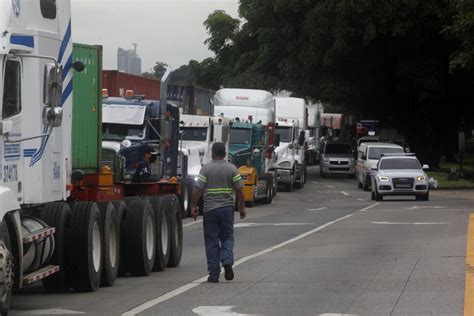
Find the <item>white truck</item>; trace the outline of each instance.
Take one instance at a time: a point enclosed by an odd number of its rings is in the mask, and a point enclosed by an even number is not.
[[[231,120],[229,143],[228,160],[238,167],[244,183],[243,193],[246,205],[250,207],[254,204],[254,201],[259,200],[266,204],[271,203],[277,191],[277,173],[270,168],[276,162],[274,153],[275,145],[275,103],[273,95],[267,91],[247,89],[221,89],[214,95],[214,115],[225,117]]]
[[[275,97],[277,122],[276,133],[279,138],[279,146],[275,149],[276,155],[276,160],[272,167],[278,174],[278,183],[283,185],[287,191],[292,191],[293,187],[302,188],[306,181],[306,167],[305,156],[306,134],[306,104],[304,99],[288,97]]]
[[[101,53],[97,54],[98,47],[92,47],[80,58],[76,58],[71,38],[70,0],[23,1],[15,0],[0,0],[0,114],[0,315],[7,315],[12,290],[42,280],[45,288],[51,291],[69,290],[94,291],[100,286],[112,286],[120,268],[133,275],[147,275],[153,271],[180,264],[182,250],[182,226],[180,210],[175,193],[180,191],[179,183],[163,177],[160,182],[145,185],[114,181],[114,175],[108,166],[101,167],[101,114],[100,89]],[[171,135],[170,118],[162,117],[160,133],[164,137]],[[167,157],[167,148],[162,142],[155,145]],[[80,104],[80,97],[91,98]]]
[[[180,157],[179,172],[185,180],[185,185],[183,189],[183,195],[185,199],[183,206],[187,216],[191,215],[190,204],[193,188],[199,174],[201,167],[205,164],[209,163],[212,159],[211,151],[212,145],[216,142],[221,142],[225,144],[227,148],[226,152],[228,152],[229,124],[229,119],[222,117],[214,117],[195,115],[181,115],[180,118]]]
[[[306,156],[305,160],[307,165],[315,165],[319,164],[320,149],[321,127],[320,118],[322,105],[319,103],[311,103],[307,105],[307,124],[306,137],[307,139]]]

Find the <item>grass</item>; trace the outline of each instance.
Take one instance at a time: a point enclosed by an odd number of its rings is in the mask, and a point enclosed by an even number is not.
[[[459,162],[455,163],[451,162],[440,162],[440,169],[433,170],[428,172],[429,177],[435,178],[438,182],[438,189],[474,189],[474,154],[465,154],[463,158],[463,171],[461,172],[462,176],[458,181],[448,181],[447,177],[450,171],[454,168],[458,172],[460,172],[460,166]]]

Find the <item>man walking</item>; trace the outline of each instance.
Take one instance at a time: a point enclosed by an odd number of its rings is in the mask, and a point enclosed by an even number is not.
[[[192,216],[196,220],[198,213],[197,203],[204,193],[204,201],[203,220],[207,262],[209,275],[208,282],[216,283],[219,282],[220,269],[220,262],[223,266],[225,271],[225,280],[231,280],[235,277],[232,268],[234,261],[233,249],[234,245],[233,225],[234,223],[234,208],[235,204],[234,193],[239,205],[240,217],[242,219],[246,218],[246,213],[242,188],[241,177],[236,167],[232,164],[225,161],[226,152],[224,143],[215,143],[212,148],[212,162],[203,166],[198,177],[198,181],[193,192],[192,203]]]

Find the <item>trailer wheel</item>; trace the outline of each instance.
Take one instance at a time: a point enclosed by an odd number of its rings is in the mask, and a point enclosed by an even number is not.
[[[264,199],[262,200],[264,204],[269,204],[272,202],[273,196],[272,188],[273,184],[271,174],[268,174],[262,177],[262,178],[266,183],[266,195]]]
[[[99,203],[99,207],[101,215],[103,234],[103,263],[101,281],[101,286],[112,286],[117,278],[118,272],[120,253],[120,240],[119,236],[120,232],[118,215],[115,207],[111,202]]]
[[[128,210],[125,222],[124,237],[123,241],[124,245],[126,267],[131,274],[137,276],[146,276],[150,274],[154,265],[156,253],[156,224],[152,205],[148,199],[135,198],[128,200]]]
[[[126,272],[124,258],[123,254],[125,253],[123,241],[124,240],[123,235],[126,215],[127,213],[127,206],[125,202],[123,201],[114,201],[112,202],[111,202],[114,206],[117,212],[118,221],[119,225],[118,224],[119,231],[118,236],[119,238],[120,252],[118,270],[118,276],[124,276],[125,272]]]
[[[170,220],[170,254],[167,266],[170,267],[178,267],[180,263],[182,255],[183,241],[183,235],[182,218],[179,212],[179,201],[175,195],[167,195],[165,199]]]
[[[102,253],[102,248],[103,234],[101,217],[98,205],[94,202],[76,202],[71,213],[70,225],[68,231],[68,262],[71,285],[75,290],[87,292],[94,291],[99,287],[101,279],[103,258]]]
[[[59,271],[48,278],[43,279],[43,285],[46,290],[52,292],[58,292],[67,290],[68,286],[67,277],[68,272],[67,269],[67,233],[71,214],[71,210],[68,204],[62,202],[48,203],[40,214],[40,218],[49,226],[55,228],[55,232],[54,236],[55,242],[55,249],[50,263],[59,266]]]
[[[11,252],[11,248],[10,237],[7,225],[5,221],[1,224],[0,230],[1,240],[2,247],[1,245],[0,250],[0,311],[0,315],[7,315],[10,305],[12,288],[13,286],[13,257]]]
[[[165,202],[163,197],[154,197],[150,199],[152,205],[155,217],[156,225],[156,253],[155,262],[153,267],[153,271],[163,271],[166,267],[169,260],[170,252],[170,219],[166,210]]]

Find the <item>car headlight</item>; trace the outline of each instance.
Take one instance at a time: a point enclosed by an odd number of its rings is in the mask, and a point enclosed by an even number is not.
[[[285,167],[287,168],[291,166],[289,165],[291,165],[289,161],[286,161],[279,163],[279,166],[281,167]]]
[[[378,179],[383,182],[389,181],[389,177],[385,176],[378,176]]]
[[[419,176],[415,179],[417,179],[417,181],[425,181],[426,179],[426,177],[424,176]]]

